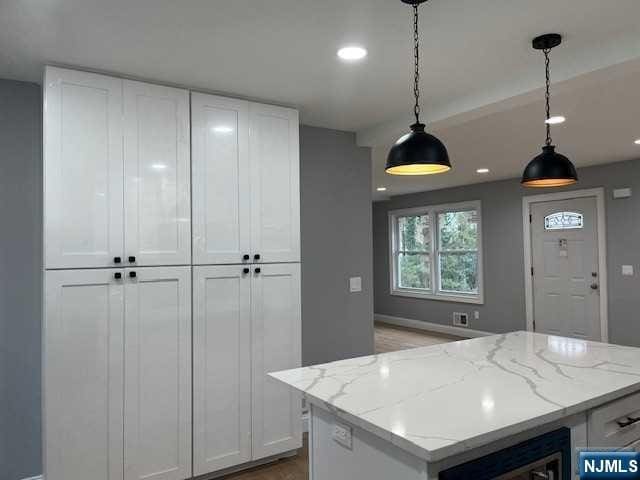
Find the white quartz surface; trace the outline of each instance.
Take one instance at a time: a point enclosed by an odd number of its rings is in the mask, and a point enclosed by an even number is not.
[[[640,389],[640,349],[525,332],[505,334],[358,358],[274,373],[273,377],[302,392],[307,400],[429,462],[433,462],[549,422],[592,408]]]

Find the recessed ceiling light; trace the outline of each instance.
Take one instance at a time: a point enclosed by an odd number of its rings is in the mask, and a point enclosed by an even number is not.
[[[637,145],[640,145],[640,137],[639,139],[637,139],[633,142]]]
[[[563,116],[552,116],[546,120],[545,119],[545,123],[553,125],[558,124],[564,123],[566,120],[567,119]]]
[[[488,173],[489,173],[490,170],[487,168],[480,168],[476,170],[476,172],[481,174]]]
[[[364,47],[357,46],[351,45],[353,46],[347,46],[340,48],[337,52],[338,57],[346,61],[357,61],[362,59],[367,56],[367,51]]]
[[[387,191],[387,187],[379,187],[375,189],[379,192],[385,192]]]

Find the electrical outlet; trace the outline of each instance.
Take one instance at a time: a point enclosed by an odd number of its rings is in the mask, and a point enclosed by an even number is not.
[[[337,423],[333,425],[332,437],[334,441],[343,446],[349,449],[352,449],[352,431],[351,427]]]
[[[475,310],[474,313],[474,318],[475,320],[479,320],[480,316],[480,312],[477,310]]]
[[[362,290],[362,281],[361,277],[351,277],[349,280],[349,286],[350,292],[361,292]]]
[[[468,327],[469,325],[468,313],[459,312],[454,312],[453,315],[453,326]]]

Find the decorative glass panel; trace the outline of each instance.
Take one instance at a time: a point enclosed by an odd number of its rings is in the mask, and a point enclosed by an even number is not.
[[[577,229],[583,228],[583,215],[575,212],[556,212],[545,217],[544,224],[545,230],[554,230]]]

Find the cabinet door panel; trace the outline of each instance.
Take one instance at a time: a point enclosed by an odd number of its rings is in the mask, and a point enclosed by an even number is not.
[[[250,315],[251,281],[249,275],[242,272],[243,266],[194,267],[194,475],[201,475],[248,462],[251,458],[251,319]]]
[[[123,373],[123,285],[112,276],[117,270],[51,271],[46,273],[46,286],[43,365],[44,372],[44,467],[46,480],[122,480],[123,470]]]
[[[299,230],[300,218],[299,167],[299,131],[297,110],[251,103],[250,108],[250,151],[251,173],[251,214],[252,218],[251,245],[253,254],[260,254],[262,262],[300,262],[300,239]]]
[[[190,216],[190,154],[189,131],[189,96],[188,91],[132,81],[124,81],[124,116],[125,136],[124,145],[125,183],[125,261],[130,256],[136,256],[136,265],[190,265],[191,245]]]
[[[190,267],[154,267],[148,268],[127,269],[125,277],[125,455],[125,480],[181,480],[191,476],[191,322]],[[138,275],[132,279],[129,275],[133,270]]]
[[[209,95],[193,93],[192,100],[193,166],[192,171],[193,195],[193,244],[194,264],[204,264],[242,263],[243,254],[250,254],[250,208],[248,142],[248,102]]]
[[[301,447],[301,397],[286,387],[267,377],[266,373],[299,367],[301,362],[300,350],[301,346],[300,264],[280,264],[278,265],[263,265],[261,274],[252,274],[252,319],[253,367],[252,384],[253,406],[252,410],[253,458],[255,460]]]
[[[122,80],[94,74],[47,67],[45,74],[44,141],[44,217],[46,268],[78,268],[114,266],[113,258],[123,254],[123,216],[122,107]]]

